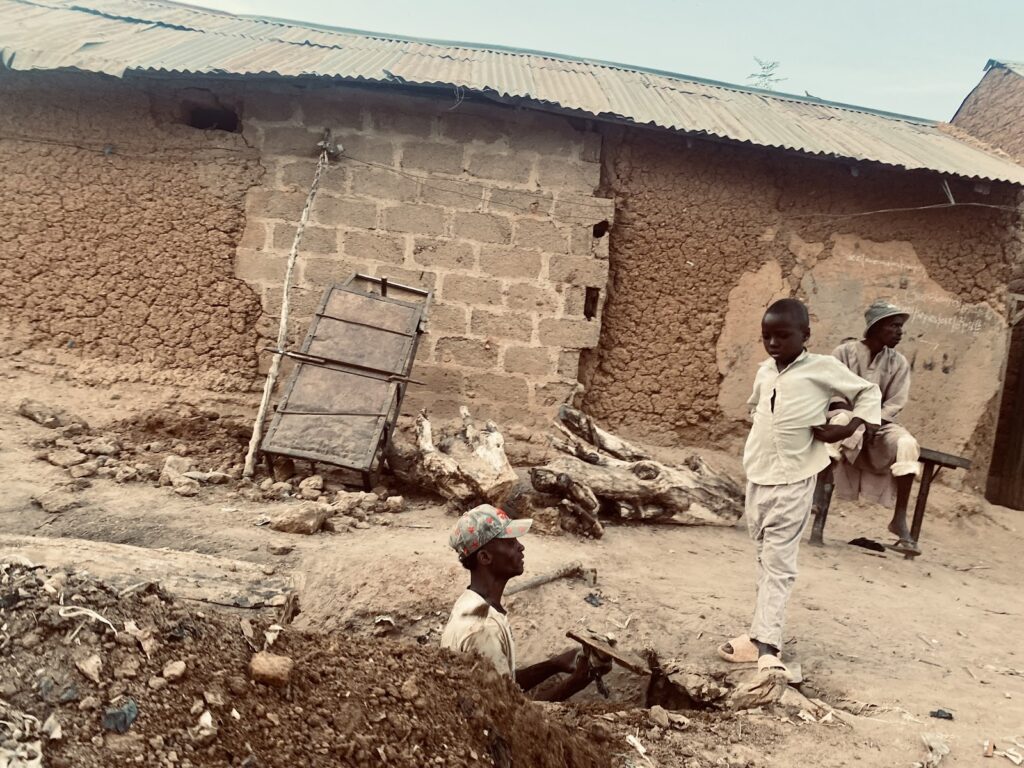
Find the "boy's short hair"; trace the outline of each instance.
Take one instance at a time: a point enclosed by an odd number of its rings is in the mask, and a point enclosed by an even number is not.
[[[765,313],[765,317],[770,314],[787,316],[796,322],[801,329],[810,329],[809,313],[806,306],[801,301],[791,298],[786,298],[778,300],[769,306]]]

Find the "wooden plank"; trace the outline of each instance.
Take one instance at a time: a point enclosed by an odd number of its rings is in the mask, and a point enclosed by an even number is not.
[[[926,448],[921,448],[920,453],[920,457],[921,461],[929,461],[941,467],[970,469],[973,463],[966,458]]]

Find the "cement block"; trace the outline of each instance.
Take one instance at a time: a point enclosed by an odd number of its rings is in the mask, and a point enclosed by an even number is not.
[[[487,243],[511,243],[511,221],[508,217],[487,213],[456,212],[454,218],[453,232],[455,237]]]
[[[435,141],[405,144],[402,148],[400,164],[403,169],[424,172],[431,174],[439,173],[453,175],[460,175],[463,170],[464,146],[456,144],[443,144]]]
[[[311,220],[316,223],[334,227],[340,226],[367,229],[372,229],[377,226],[378,214],[378,204],[372,201],[358,200],[321,194],[314,201],[310,216]]]
[[[572,349],[590,348],[597,345],[600,331],[600,324],[597,320],[544,318],[539,321],[539,340],[542,345]]]
[[[298,252],[303,253],[316,253],[333,254],[339,252],[338,235],[337,229],[307,225],[304,229]],[[292,247],[297,226],[278,222],[274,226],[273,245],[274,249],[288,253]]]
[[[469,157],[467,169],[470,175],[482,179],[492,180],[508,184],[525,184],[530,181],[536,161],[536,156],[531,152],[499,153],[475,152]]]
[[[447,239],[415,238],[413,246],[413,259],[416,263],[426,267],[463,270],[468,271],[474,269],[476,262],[476,258],[471,243]]]
[[[529,376],[549,376],[556,370],[552,360],[552,351],[545,347],[509,347],[504,351],[503,366],[506,371]]]
[[[472,373],[467,375],[464,393],[469,400],[479,400],[512,404],[528,405],[530,396],[529,385],[525,378],[507,373]]]
[[[388,201],[412,202],[417,199],[419,188],[419,182],[386,169],[368,166],[356,166],[351,169],[351,193],[355,195],[375,198]]]
[[[471,332],[475,335],[496,339],[504,339],[525,342],[531,341],[534,329],[534,320],[531,315],[517,312],[511,313],[497,313],[480,309],[472,309]]]
[[[552,210],[554,199],[550,193],[525,190],[503,189],[491,189],[488,193],[488,206],[493,212],[503,214],[520,214],[549,215]]]
[[[246,281],[270,284],[281,284],[285,273],[287,264],[287,257],[277,254],[271,254],[238,248],[235,259],[235,277]]]
[[[422,205],[397,205],[383,209],[383,215],[384,229],[392,231],[436,236],[444,234],[446,216],[444,208]]]
[[[500,306],[502,301],[502,287],[500,282],[492,279],[453,274],[445,275],[442,287],[442,296],[445,301],[463,303],[473,305],[483,305]]]
[[[465,114],[454,111],[440,117],[440,125],[441,135],[458,143],[475,142],[492,143],[500,141],[506,138],[506,123],[494,117],[486,117],[470,114]]]
[[[446,336],[453,335],[462,336],[468,332],[469,324],[469,308],[458,305],[435,302],[431,305],[428,317],[428,329],[430,333],[439,336]]]
[[[488,275],[496,277],[511,277],[523,279],[535,279],[539,277],[543,264],[542,254],[535,251],[524,251],[514,247],[485,245],[481,249],[479,261],[480,270]]]
[[[549,263],[549,278],[552,282],[602,288],[607,284],[608,274],[608,261],[576,256],[561,255],[551,257]]]
[[[508,286],[506,293],[506,302],[509,309],[521,311],[552,315],[556,312],[560,304],[560,297],[555,291],[529,283],[513,283]]]
[[[280,219],[292,222],[297,221],[305,204],[307,195],[303,192],[284,192],[261,189],[251,189],[246,198],[246,210],[247,218],[266,219]]]
[[[368,265],[346,258],[332,257],[300,256],[298,260],[299,270],[298,283],[307,288],[322,289],[328,285],[344,282],[353,273],[357,272],[366,273],[369,269]]]
[[[526,249],[534,249],[558,254],[569,252],[569,235],[568,231],[559,227],[551,220],[522,218],[516,218],[514,226],[513,242],[516,246]]]
[[[361,261],[372,261],[390,264],[400,264],[404,262],[406,247],[406,237],[377,233],[354,231],[349,231],[341,234],[341,248],[345,255]]]
[[[493,368],[497,364],[498,356],[498,345],[482,340],[451,337],[438,338],[435,349],[435,359],[439,362],[445,364],[451,364],[483,369]]]
[[[420,184],[419,200],[428,204],[460,209],[470,211],[478,211],[482,208],[484,197],[484,189],[478,183],[461,180],[438,178],[432,178]]]

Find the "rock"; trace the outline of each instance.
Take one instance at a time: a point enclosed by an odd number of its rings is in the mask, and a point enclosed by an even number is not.
[[[159,472],[157,469],[147,464],[142,463],[134,465],[134,467],[138,473],[139,478],[143,480],[152,480],[158,478]]]
[[[137,703],[130,697],[124,700],[119,706],[108,708],[104,713],[102,720],[102,725],[104,729],[116,732],[121,734],[126,733],[138,716],[139,711]]]
[[[153,690],[160,690],[168,685],[168,681],[164,678],[159,676],[151,676],[147,683],[148,687]]]
[[[404,497],[399,495],[400,496],[390,496],[384,501],[385,511],[391,513],[400,513],[404,511]]]
[[[81,673],[94,683],[99,684],[101,679],[100,674],[102,667],[102,661],[98,654],[92,654],[86,658],[75,661],[75,665]]]
[[[138,674],[140,667],[140,661],[134,657],[130,657],[115,667],[113,671],[113,675],[115,679],[128,679],[135,678]]]
[[[380,500],[385,500],[389,497],[390,493],[389,489],[383,485],[378,485],[372,488],[372,493],[376,494]]]
[[[207,706],[211,709],[216,709],[224,707],[225,702],[222,692],[215,690],[203,690],[203,698]]]
[[[356,529],[364,530],[370,528],[369,523],[361,520],[357,520],[353,526]]]
[[[234,675],[227,678],[226,682],[229,692],[236,696],[243,696],[249,691],[249,683],[245,678],[237,675]]]
[[[263,651],[254,655],[250,662],[250,676],[257,682],[276,687],[283,687],[288,684],[293,664],[292,658]]]
[[[180,456],[168,456],[165,460],[159,479],[160,485],[174,485],[178,482],[184,481],[188,482],[188,478],[184,478],[184,473],[191,472],[194,468],[193,460]]]
[[[299,483],[299,488],[302,490],[308,489],[318,491],[322,491],[324,487],[324,478],[320,475],[313,475],[306,478]]]
[[[78,707],[80,711],[91,711],[99,709],[101,705],[100,699],[95,696],[87,696],[80,701]]]
[[[74,683],[63,679],[59,681],[49,675],[45,675],[40,680],[38,686],[38,695],[41,700],[50,704],[73,702],[79,700],[79,692]]]
[[[132,481],[138,479],[138,470],[130,466],[121,466],[116,471],[114,475],[114,480],[119,483],[123,483]]]
[[[277,531],[296,534],[309,535],[316,533],[323,527],[328,515],[327,511],[319,505],[307,503],[286,511],[273,519],[270,524],[270,528]]]
[[[88,456],[74,448],[68,448],[49,452],[46,457],[48,462],[58,467],[67,468],[83,463],[88,460]]]
[[[18,410],[19,414],[45,427],[54,429],[72,424],[76,424],[85,429],[89,428],[85,421],[60,409],[53,408],[37,401],[26,399],[21,401]]]
[[[212,471],[207,473],[206,482],[213,485],[225,484],[233,479],[227,472]]]
[[[299,498],[306,500],[315,501],[321,497],[322,493],[320,490],[309,488],[300,488],[299,493]]]
[[[51,514],[60,514],[82,506],[83,502],[68,492],[60,490],[52,490],[32,498],[33,500],[44,512]]]
[[[162,676],[170,682],[174,682],[182,678],[186,671],[186,662],[179,660],[169,662],[163,667]]]
[[[415,676],[412,676],[404,681],[399,691],[403,699],[407,701],[413,701],[418,698],[420,694]]]
[[[668,713],[664,708],[659,705],[653,705],[648,711],[648,718],[653,725],[666,730],[670,727],[670,722]]]
[[[97,437],[79,444],[79,449],[87,454],[111,456],[116,455],[121,451],[121,447],[118,441],[111,437]]]
[[[200,485],[193,481],[191,482],[181,483],[177,484],[173,487],[173,491],[177,494],[186,497],[192,497],[198,495],[200,491]]]
[[[100,466],[94,461],[88,461],[79,465],[73,466],[69,469],[69,473],[72,478],[85,478],[95,476]]]
[[[290,554],[294,549],[293,545],[271,544],[267,548],[269,553],[276,555],[281,555],[281,556]]]
[[[20,638],[19,643],[21,646],[27,650],[34,648],[40,644],[43,641],[38,632],[29,632]]]
[[[274,484],[274,480],[268,477],[261,482],[259,486],[259,490],[266,492],[270,491]]]
[[[183,443],[177,443],[172,448],[172,452],[180,457],[184,457],[189,455],[190,451],[189,447]]]

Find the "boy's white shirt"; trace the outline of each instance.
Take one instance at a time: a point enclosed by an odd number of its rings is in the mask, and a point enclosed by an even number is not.
[[[878,386],[857,376],[833,356],[804,352],[780,372],[774,359],[767,359],[759,368],[748,404],[752,406],[753,424],[744,449],[743,462],[748,481],[761,485],[778,485],[795,483],[817,474],[829,464],[830,460],[824,443],[813,438],[812,427],[826,424],[826,412],[831,399],[839,395],[851,403],[852,415],[870,424],[881,425],[881,394]],[[772,407],[773,392],[775,396],[774,411]]]

